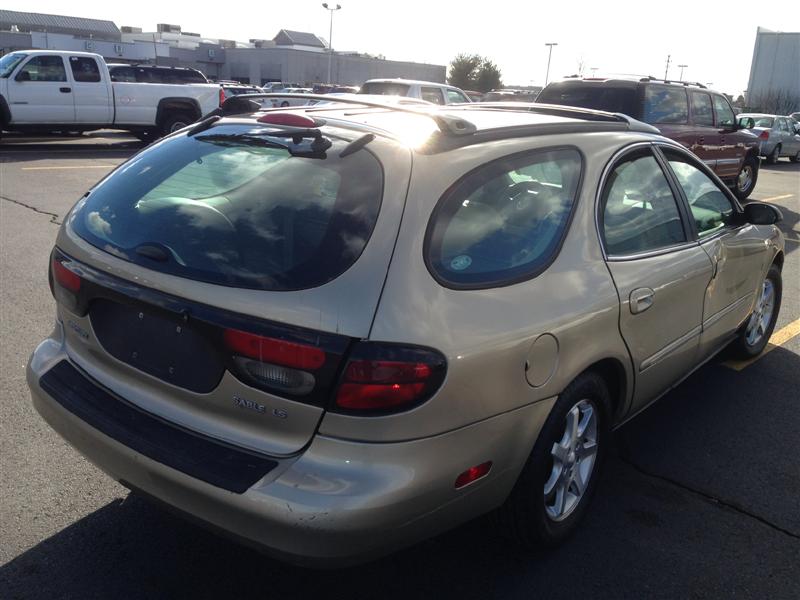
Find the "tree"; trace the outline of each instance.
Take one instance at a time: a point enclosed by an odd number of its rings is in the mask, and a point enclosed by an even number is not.
[[[455,57],[449,66],[447,82],[451,85],[464,89],[485,92],[502,87],[501,70],[489,59],[476,54],[461,53]]]

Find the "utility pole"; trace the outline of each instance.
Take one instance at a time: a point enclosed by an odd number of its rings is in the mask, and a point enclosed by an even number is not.
[[[671,60],[671,55],[668,55],[666,63],[666,66],[664,79],[667,80],[668,80],[668,75],[669,67]]]
[[[681,64],[677,66],[681,69],[680,76],[680,81],[683,81],[684,68],[685,68],[689,66],[685,64]]]
[[[329,37],[328,41],[329,45],[328,53],[329,51],[328,70],[327,79],[326,83],[332,83],[331,79],[333,47],[332,46],[332,33],[333,13],[338,10],[342,9],[341,5],[337,4],[333,8],[328,5],[328,3],[322,3],[322,7],[330,12],[330,22]]]
[[[546,44],[544,45],[549,47],[548,61],[547,66],[545,85],[546,86],[549,80],[549,73],[552,54],[553,46],[557,46],[559,44],[557,43],[544,43]]]

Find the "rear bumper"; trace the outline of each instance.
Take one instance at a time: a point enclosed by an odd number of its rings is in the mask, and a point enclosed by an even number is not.
[[[111,477],[231,535],[290,562],[320,566],[334,566],[362,562],[433,535],[499,506],[511,489],[553,402],[544,401],[435,437],[396,443],[360,443],[317,435],[303,452],[291,458],[262,458],[276,464],[240,494],[218,486],[159,461],[159,456],[139,451],[87,422],[50,386],[40,384],[43,376],[68,358],[58,334],[42,342],[29,361],[27,375],[33,402],[40,415],[68,442]],[[454,480],[462,470],[491,459],[495,465],[487,477],[458,491],[454,489]]]

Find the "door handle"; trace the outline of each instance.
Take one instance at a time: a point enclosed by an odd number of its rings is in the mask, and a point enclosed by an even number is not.
[[[69,93],[71,92],[71,88],[69,87],[60,87],[59,89],[61,93]]]
[[[631,314],[638,314],[645,311],[651,307],[654,301],[654,297],[655,293],[653,289],[649,288],[639,288],[632,291],[629,298],[629,303]]]

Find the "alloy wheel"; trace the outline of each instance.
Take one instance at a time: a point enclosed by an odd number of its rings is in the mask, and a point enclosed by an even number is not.
[[[751,165],[745,164],[741,170],[738,176],[737,183],[738,188],[740,192],[744,192],[748,191],[752,184],[753,180],[753,168]]]
[[[551,450],[552,467],[550,475],[544,486],[544,502],[547,515],[552,521],[563,521],[576,509],[587,490],[595,465],[598,447],[598,410],[590,400],[584,399],[576,403],[566,414],[564,431],[560,440],[554,444]]]
[[[772,281],[766,279],[763,284],[761,294],[748,323],[746,331],[746,338],[748,345],[755,346],[760,342],[768,329],[772,318],[775,302],[775,289]]]

